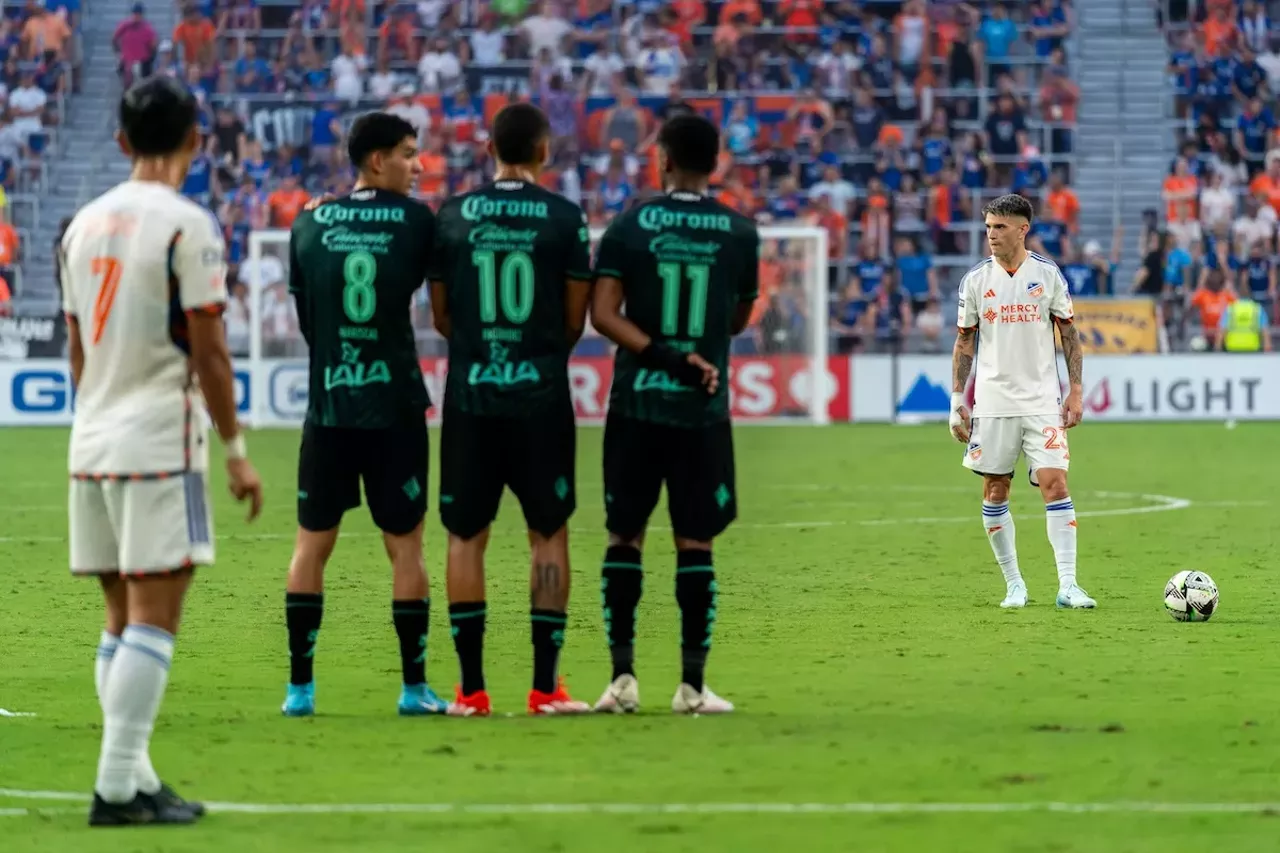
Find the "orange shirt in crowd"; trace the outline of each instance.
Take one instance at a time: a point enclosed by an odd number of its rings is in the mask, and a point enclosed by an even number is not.
[[[11,304],[12,296],[8,282],[3,276],[0,276],[0,316],[9,316],[11,309]]]
[[[929,206],[928,213],[932,224],[946,226],[950,224],[952,216],[952,207],[951,188],[945,184],[938,184],[929,191]]]
[[[1065,188],[1048,194],[1047,205],[1053,219],[1066,225],[1070,231],[1074,233],[1078,230],[1078,222],[1080,210],[1080,206],[1077,196],[1069,188]]]
[[[16,264],[20,240],[18,233],[14,227],[7,223],[0,223],[0,267],[11,266]]]
[[[1190,221],[1197,219],[1197,200],[1193,195],[1190,199],[1179,201],[1168,201],[1166,215],[1168,220],[1173,222]],[[1165,191],[1171,193],[1185,193],[1194,191],[1198,185],[1197,179],[1193,176],[1178,177],[1171,175],[1165,179],[1163,186]]]
[[[271,193],[268,198],[268,202],[273,227],[282,228],[287,228],[291,226],[296,218],[310,198],[309,194],[301,188],[297,188],[291,191],[279,189]]]
[[[732,22],[737,15],[745,15],[748,22],[752,25],[759,25],[763,17],[759,3],[755,0],[730,0],[721,7],[720,16],[720,22]]]
[[[827,210],[819,216],[817,224],[827,230],[831,236],[829,243],[829,260],[835,260],[842,259],[845,255],[847,250],[848,230],[848,219],[836,210]]]
[[[202,17],[194,22],[183,20],[175,27],[172,37],[172,41],[181,47],[181,57],[183,61],[189,63],[197,61],[204,48],[213,42],[216,32],[213,23],[207,18]]]
[[[61,15],[50,12],[30,17],[23,28],[21,38],[26,44],[31,57],[36,58],[46,51],[54,51],[61,54],[66,41],[71,37],[71,31],[66,21]]]
[[[779,12],[787,27],[795,27],[812,28],[817,27],[822,6],[820,0],[783,0],[779,8]]]
[[[1214,330],[1218,329],[1222,316],[1228,305],[1237,300],[1234,291],[1229,287],[1225,287],[1215,292],[1204,287],[1196,290],[1192,297],[1191,304],[1200,311],[1201,325],[1206,330]]]
[[[753,216],[758,204],[755,194],[748,187],[744,186],[739,189],[725,188],[716,196],[717,201],[741,214],[748,216]]]
[[[364,0],[331,0],[330,7],[331,12],[339,19],[345,18],[348,12],[353,9],[363,15],[365,11],[365,5]]]
[[[1229,17],[1218,18],[1214,16],[1209,16],[1202,25],[1203,39],[1206,51],[1211,56],[1216,55],[1228,47],[1236,38],[1238,34],[1235,22]]]
[[[433,154],[429,152],[424,152],[418,157],[422,169],[419,186],[419,191],[426,195],[442,194],[446,188],[448,169],[447,160],[443,154]],[[556,189],[554,185],[548,189]],[[548,173],[544,172],[544,176]]]
[[[748,325],[756,325],[768,309],[771,297],[780,288],[783,277],[783,266],[777,259],[761,259],[759,269],[759,294],[753,305]]]
[[[1264,198],[1280,216],[1280,180],[1274,179],[1265,173],[1257,175],[1250,184],[1249,188],[1252,195]]]
[[[645,173],[647,177],[648,186],[653,189],[657,190],[661,190],[663,186],[661,174],[658,161],[656,144],[652,144],[643,154],[646,159]]]

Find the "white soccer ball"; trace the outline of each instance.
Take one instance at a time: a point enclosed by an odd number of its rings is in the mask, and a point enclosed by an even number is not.
[[[1212,578],[1202,571],[1186,570],[1178,573],[1171,578],[1165,587],[1164,596],[1165,607],[1175,620],[1185,622],[1201,622],[1208,621],[1216,610],[1219,602],[1219,590]]]

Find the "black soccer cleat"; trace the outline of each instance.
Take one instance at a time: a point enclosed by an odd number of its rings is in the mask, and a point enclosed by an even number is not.
[[[167,784],[162,782],[160,790],[154,795],[154,799],[161,805],[176,808],[185,808],[198,818],[203,817],[206,812],[204,804],[200,802],[186,800]]]
[[[89,827],[114,827],[156,825],[185,825],[194,823],[200,818],[189,807],[174,805],[160,801],[157,797],[138,792],[132,802],[121,804],[108,803],[95,793],[89,816]]]

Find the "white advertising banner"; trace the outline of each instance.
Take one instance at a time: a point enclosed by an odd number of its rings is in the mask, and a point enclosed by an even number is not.
[[[1191,354],[1180,355],[1087,356],[1084,365],[1084,407],[1086,419],[1119,421],[1259,419],[1280,419],[1280,354]],[[854,356],[851,371],[853,421],[939,421],[947,419],[952,385],[950,356]],[[1065,380],[1065,365],[1060,365],[1059,374]]]

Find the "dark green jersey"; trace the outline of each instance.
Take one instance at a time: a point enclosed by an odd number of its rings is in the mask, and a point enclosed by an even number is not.
[[[674,192],[642,204],[614,220],[600,242],[594,275],[619,279],[623,287],[625,316],[653,339],[685,352],[695,352],[720,369],[721,380],[715,396],[682,384],[664,372],[640,366],[634,353],[618,348],[610,396],[610,411],[635,419],[674,426],[697,427],[729,419],[728,374],[732,318],[738,304],[755,300],[758,292],[759,236],[755,222],[697,193]]]
[[[410,314],[411,295],[423,284],[436,222],[431,209],[405,196],[382,190],[359,190],[300,214],[293,226],[290,241],[290,290],[296,298],[301,330],[309,346],[310,373],[307,421],[318,426],[378,429],[422,422],[430,402],[424,386]]]
[[[480,415],[520,416],[568,398],[567,364],[570,348],[566,333],[565,280],[590,281],[590,242],[584,216],[579,206],[536,185],[516,180],[503,180],[449,200],[441,207],[429,278],[444,283],[451,326],[445,407]]]

